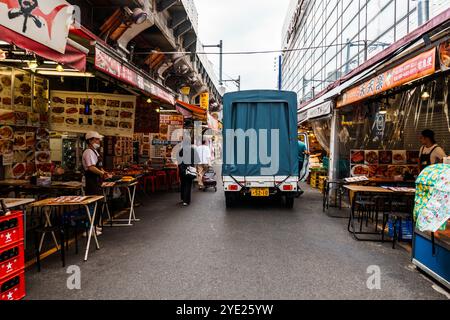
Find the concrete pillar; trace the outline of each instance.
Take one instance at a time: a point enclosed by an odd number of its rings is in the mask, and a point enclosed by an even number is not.
[[[339,151],[339,127],[338,110],[334,109],[333,112],[331,123],[330,146],[330,150],[329,173],[329,181],[338,180]]]

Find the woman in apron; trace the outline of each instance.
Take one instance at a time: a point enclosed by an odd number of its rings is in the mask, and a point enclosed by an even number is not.
[[[101,146],[100,144],[103,137],[99,133],[95,132],[88,132],[85,137],[86,138],[87,146],[86,150],[83,152],[82,161],[84,171],[85,183],[85,196],[94,196],[98,195],[102,196],[103,194],[101,186],[103,180],[111,177],[110,174],[103,170],[103,162],[102,157],[99,151]],[[95,222],[96,228],[96,232],[97,236],[101,235],[101,229],[97,227],[100,218],[98,214]],[[93,207],[90,209],[93,210]]]
[[[95,132],[88,132],[86,135],[87,147],[83,154],[82,160],[85,178],[85,195],[103,195],[101,187],[102,180],[110,177],[110,174],[103,170],[102,156],[100,155],[99,150],[101,146],[100,144],[103,137],[99,133]]]
[[[420,151],[420,169],[421,171],[427,167],[434,164],[441,163],[446,156],[444,150],[436,144],[435,133],[431,130],[424,130],[421,135],[420,140],[422,144],[422,147]]]

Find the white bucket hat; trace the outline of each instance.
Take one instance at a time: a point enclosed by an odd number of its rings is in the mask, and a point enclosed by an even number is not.
[[[99,134],[100,133],[93,131],[91,131],[85,134],[87,135],[85,136],[86,140],[89,140],[95,138],[99,139],[103,139],[105,137]]]

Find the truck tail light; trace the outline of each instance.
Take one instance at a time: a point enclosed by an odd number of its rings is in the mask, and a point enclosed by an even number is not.
[[[238,185],[229,185],[228,189],[231,191],[238,191]]]
[[[291,185],[284,185],[283,187],[283,191],[293,191],[293,186]]]

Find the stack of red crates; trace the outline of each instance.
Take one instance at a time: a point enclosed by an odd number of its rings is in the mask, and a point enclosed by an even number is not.
[[[25,271],[24,250],[24,244],[23,211],[12,211],[10,215],[4,216],[0,216],[0,300],[19,300],[25,297],[25,279],[24,275]]]

